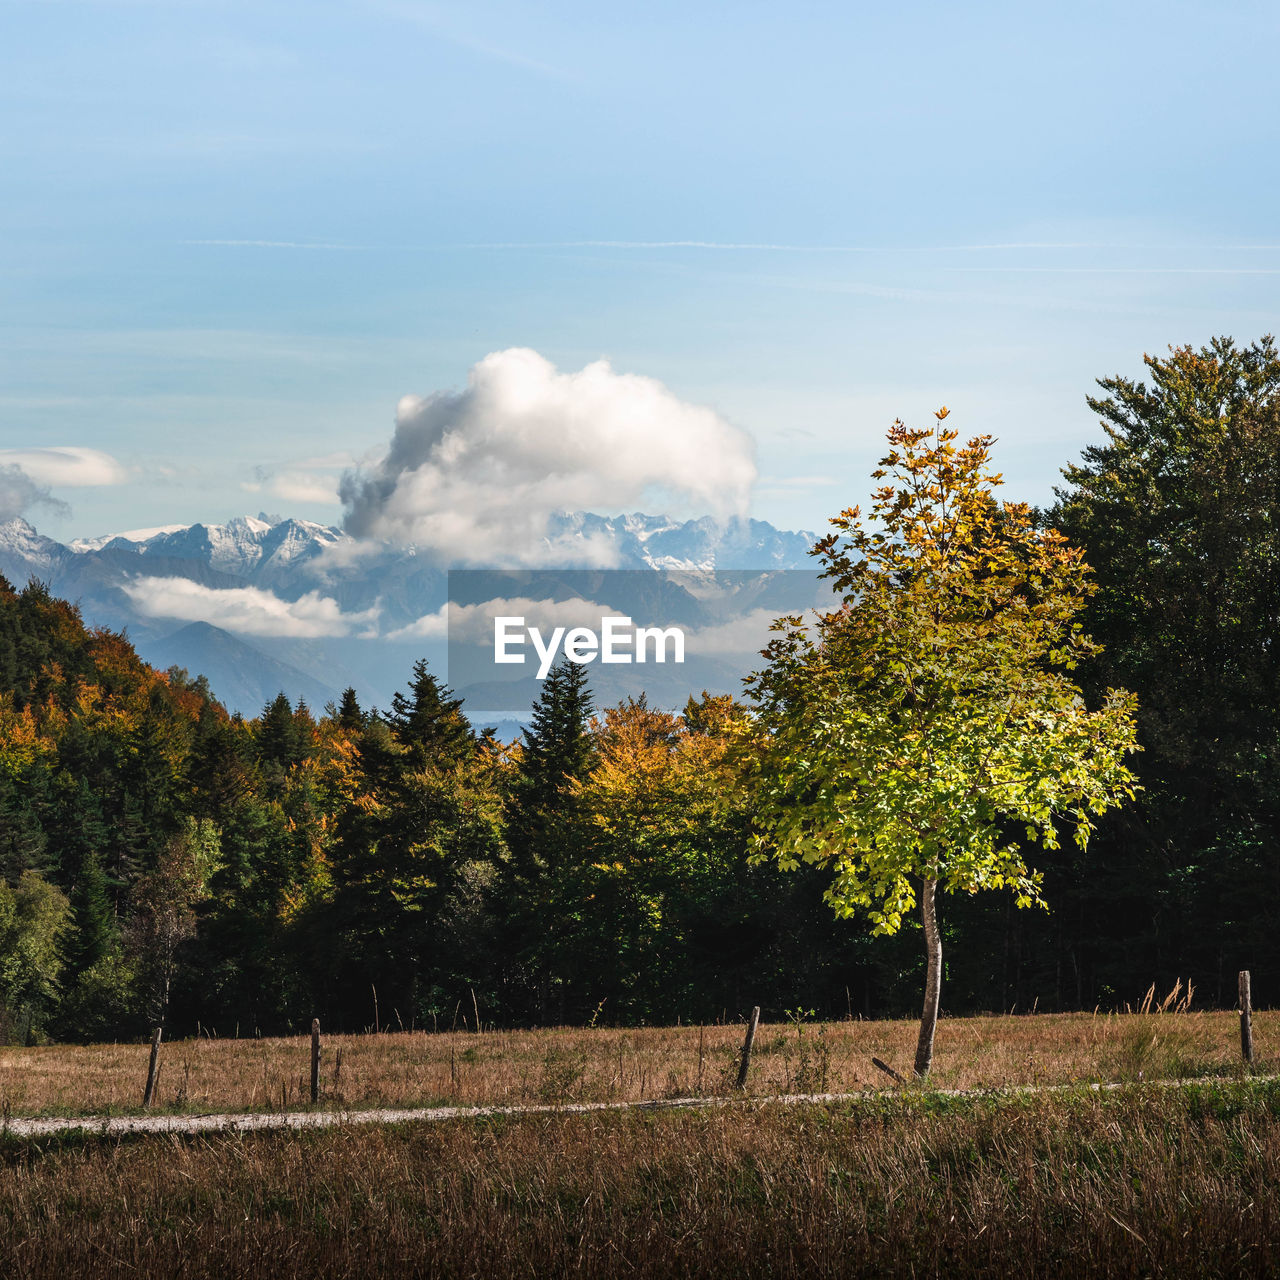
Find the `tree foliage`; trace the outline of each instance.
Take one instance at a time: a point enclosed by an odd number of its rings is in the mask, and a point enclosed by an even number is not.
[[[1121,682],[1139,694],[1141,802],[1106,824],[1097,857],[1076,893],[1084,909],[1118,939],[1105,949],[1086,937],[1072,940],[1096,982],[1114,982],[1114,969],[1137,966],[1161,974],[1192,967],[1225,998],[1222,974],[1244,966],[1280,977],[1272,942],[1280,914],[1266,906],[1280,896],[1280,538],[1280,354],[1268,336],[1246,347],[1225,338],[1144,358],[1148,378],[1105,377],[1088,403],[1100,417],[1106,438],[1067,467],[1050,520],[1082,547],[1096,573],[1097,592],[1088,605],[1088,625],[1105,646],[1081,670],[1088,688]]]
[[[1251,968],[1260,992],[1280,982],[1280,426],[1280,358],[1269,338],[1244,349],[1223,339],[1149,360],[1146,382],[1106,378],[1092,403],[1108,434],[1071,467],[1052,513],[996,501],[984,437],[960,447],[952,433],[897,430],[868,518],[845,511],[818,550],[845,603],[811,628],[784,623],[752,688],[752,707],[706,695],[677,712],[637,699],[597,709],[581,666],[564,663],[544,682],[523,742],[474,734],[458,697],[421,661],[387,711],[362,706],[352,689],[320,716],[281,695],[252,717],[229,716],[202,677],[147,667],[121,635],[91,627],[40,583],[0,591],[0,1039],[140,1037],[167,999],[170,1034],[296,1031],[318,1015],[329,1028],[450,1025],[460,1007],[497,1022],[718,1020],[758,1003],[774,1014],[802,1003],[830,1015],[900,1013],[920,986],[921,954],[909,913],[917,908],[926,933],[925,984],[936,1005],[945,937],[952,1008],[1111,1006],[1177,975],[1230,1002],[1236,968]],[[1122,755],[1133,740],[1133,702],[1118,687],[1137,693],[1137,802],[1106,808],[1132,786]]]
[[[0,880],[0,1034],[7,1030],[11,1033],[25,1020],[25,1038],[30,1039],[52,1008],[59,993],[62,962],[60,945],[69,925],[69,904],[65,895],[36,872],[27,869],[12,888]]]
[[[941,952],[934,915],[934,889],[968,892],[1009,887],[1020,907],[1041,901],[1039,876],[1026,862],[1028,844],[1056,848],[1064,821],[1083,848],[1098,816],[1131,791],[1132,777],[1122,760],[1134,743],[1133,696],[1109,690],[1099,710],[1089,711],[1067,673],[1096,649],[1075,620],[1089,591],[1083,555],[1055,531],[1036,529],[1027,506],[994,498],[1000,477],[989,469],[990,437],[978,436],[960,448],[955,431],[910,429],[898,422],[889,430],[889,452],[873,476],[890,481],[874,491],[868,522],[857,506],[844,511],[814,550],[844,603],[808,627],[800,616],[780,620],[763,669],[749,683],[757,709],[758,757],[752,774],[763,850],[789,869],[804,861],[831,870],[827,899],[841,916],[864,910],[878,933],[894,933],[919,897],[930,948],[929,992],[935,1018]],[[931,1057],[932,1027],[916,1064],[923,1075]]]

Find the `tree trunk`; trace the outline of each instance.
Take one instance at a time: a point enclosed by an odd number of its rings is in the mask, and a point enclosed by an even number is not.
[[[922,885],[921,908],[926,944],[926,983],[923,1011],[914,1068],[915,1075],[919,1078],[927,1077],[931,1066],[935,1031],[939,1011],[942,974],[942,948],[936,910],[936,880],[925,880]]]

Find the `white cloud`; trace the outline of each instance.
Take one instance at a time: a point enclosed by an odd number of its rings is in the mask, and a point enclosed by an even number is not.
[[[448,634],[448,619],[449,607],[446,603],[433,613],[425,615],[413,622],[386,633],[385,639],[399,641],[442,638]]]
[[[690,506],[725,517],[745,514],[756,473],[753,441],[710,408],[685,403],[654,378],[616,373],[606,360],[598,361],[575,373],[562,373],[532,349],[512,349],[491,354],[472,368],[465,392],[403,397],[398,406],[396,428],[386,456],[368,470],[348,472],[340,485],[348,533],[417,545],[454,564],[521,565],[612,563],[616,553],[609,543],[585,544],[579,535],[549,533],[548,518],[557,511],[625,509],[651,504],[667,509]]]
[[[562,600],[513,597],[491,599],[478,604],[465,605],[451,602],[409,624],[386,634],[387,640],[404,640],[448,637],[455,641],[489,646],[493,639],[493,620],[498,616],[523,617],[549,635],[555,627],[598,627],[603,616],[618,616],[618,609],[579,597]]]
[[[20,467],[33,481],[44,485],[74,487],[91,487],[121,484],[127,479],[125,469],[111,455],[95,449],[68,446],[14,450],[0,450],[0,464]]]
[[[329,505],[337,505],[341,502],[336,479],[313,475],[287,473],[273,478],[268,487],[272,495],[285,501]]]
[[[357,459],[347,451],[308,458],[292,463],[286,470],[277,471],[264,467],[255,468],[255,480],[243,482],[240,487],[246,492],[256,494],[264,492],[285,502],[330,505],[338,505],[341,501],[338,491],[338,471],[357,465]]]
[[[292,602],[257,587],[213,588],[182,578],[141,577],[124,582],[123,589],[143,615],[190,621],[204,621],[232,632],[261,636],[311,638],[357,635],[369,639],[377,634],[378,607],[355,613],[343,613],[337,601],[313,591]]]
[[[240,487],[246,492],[256,494],[264,492],[288,502],[334,505],[341,503],[336,479],[306,473],[284,473],[263,481],[243,482]]]
[[[776,608],[751,610],[725,623],[696,629],[689,631],[686,637],[688,652],[700,656],[742,656],[758,654],[772,638],[771,626],[780,613]]]

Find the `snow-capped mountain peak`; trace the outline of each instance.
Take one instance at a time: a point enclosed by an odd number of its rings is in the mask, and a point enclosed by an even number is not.
[[[275,569],[319,553],[322,549],[351,539],[339,529],[312,522],[263,514],[238,516],[222,524],[171,525],[75,540],[69,550],[79,554],[107,551],[122,552],[144,557],[202,561],[209,567],[237,577],[252,576],[267,565]]]
[[[247,715],[273,697],[289,672],[289,692],[312,700],[318,680],[335,699],[348,683],[373,705],[388,705],[405,651],[418,641],[395,638],[441,607],[447,598],[447,567],[425,549],[356,539],[337,527],[259,513],[225,521],[138,529],[62,544],[43,536],[21,518],[0,523],[0,572],[18,588],[34,577],[47,582],[55,593],[78,602],[90,624],[126,630],[145,658],[206,672]],[[746,570],[768,579],[770,571],[808,568],[813,534],[782,531],[760,520],[676,519],[635,512],[611,517],[582,511],[561,513],[548,522],[548,543],[561,553],[550,574],[574,570],[575,548],[591,548],[593,568],[605,557],[618,569],[679,569],[687,579],[719,570]],[[253,650],[284,666],[254,666]],[[240,692],[250,669],[256,671],[252,692]],[[696,581],[677,589],[701,600]],[[378,638],[369,635],[367,619],[377,619]]]
[[[61,544],[38,533],[34,527],[20,516],[0,523],[0,559],[30,567],[27,576],[40,576],[54,568],[69,555],[68,549]],[[0,564],[0,572],[7,566]]]
[[[114,543],[131,544],[145,544],[156,538],[185,530],[190,526],[178,524],[134,530],[88,538],[76,539],[67,544],[71,550],[78,553],[97,551]]]

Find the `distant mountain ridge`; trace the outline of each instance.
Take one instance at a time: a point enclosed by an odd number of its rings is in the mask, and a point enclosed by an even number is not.
[[[129,532],[90,539],[77,539],[68,545],[75,554],[127,553],[146,559],[168,558],[200,561],[214,569],[239,577],[256,578],[272,574],[322,553],[325,549],[355,540],[337,528],[300,520],[261,515],[237,517],[222,525],[195,524]]]
[[[279,661],[226,631],[205,622],[192,622],[163,639],[142,644],[138,650],[141,657],[160,671],[176,666],[207,677],[215,696],[229,708],[254,715],[283,689],[295,703],[301,697],[317,712],[337,697],[333,688],[290,665]]]
[[[253,715],[280,690],[321,705],[352,684],[366,703],[387,707],[395,690],[402,687],[415,656],[443,663],[443,638],[425,639],[412,628],[444,605],[447,595],[447,569],[418,548],[356,539],[338,527],[261,513],[216,524],[195,523],[134,530],[60,543],[42,535],[23,518],[0,523],[0,572],[17,586],[39,577],[58,595],[78,603],[87,622],[127,632],[146,660],[204,675],[230,708]],[[617,568],[703,571],[722,569],[773,571],[808,567],[813,534],[780,530],[761,520],[676,519],[639,513],[616,516],[579,512],[553,516],[548,534],[558,544],[612,548]],[[236,588],[257,590],[246,605],[277,610],[283,620],[277,635],[247,629],[240,615],[219,614],[212,607]],[[294,616],[339,618],[330,634],[292,622]],[[376,618],[377,637],[344,621],[355,618]],[[208,614],[200,614],[201,601],[211,602]]]
[[[586,512],[553,515],[548,532],[555,541],[605,538],[616,548],[618,568],[705,569],[800,568],[816,536],[811,533],[782,531],[767,522],[744,518],[721,523],[709,516],[682,521],[639,513],[609,517]],[[201,560],[212,568],[247,577],[273,576],[275,572],[344,548],[379,548],[379,558],[418,554],[417,548],[357,540],[337,527],[263,514],[237,517],[221,525],[173,525],[71,541],[64,549],[76,554],[122,552],[150,558],[167,557]],[[40,536],[23,520],[0,526],[0,555],[5,547],[7,529],[24,525],[27,540],[34,538],[55,547],[62,546]]]

